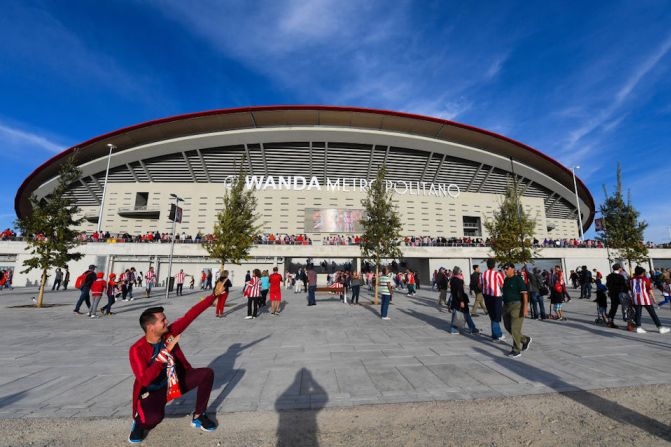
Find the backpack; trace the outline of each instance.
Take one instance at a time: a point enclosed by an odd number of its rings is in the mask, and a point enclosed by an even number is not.
[[[75,282],[75,288],[80,289],[82,288],[84,284],[89,271],[87,271],[85,272],[79,276],[77,278]]]

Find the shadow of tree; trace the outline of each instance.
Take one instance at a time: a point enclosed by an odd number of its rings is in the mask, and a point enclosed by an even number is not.
[[[563,395],[593,411],[611,419],[616,422],[636,427],[667,442],[671,442],[671,427],[656,420],[624,406],[599,396],[589,391],[580,389],[564,381],[557,375],[515,359],[503,358],[477,347],[473,349],[478,353],[489,358],[499,365],[532,382],[540,383],[554,389]],[[564,391],[572,388],[576,391]]]
[[[276,401],[275,406],[279,416],[277,432],[277,447],[319,447],[317,415],[328,401],[328,395],[324,388],[314,379],[310,370],[302,367],[296,374],[293,382]],[[301,396],[308,395],[310,399],[310,410],[300,410],[288,411],[284,409]]]

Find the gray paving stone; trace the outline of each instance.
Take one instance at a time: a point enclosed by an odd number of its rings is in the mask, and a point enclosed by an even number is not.
[[[525,320],[524,332],[535,338],[531,348],[519,360],[505,358],[511,343],[491,343],[489,336],[489,320],[484,315],[474,320],[484,336],[447,335],[450,313],[440,311],[432,304],[438,294],[422,289],[414,300],[398,293],[390,310],[391,321],[379,320],[379,306],[346,306],[336,301],[320,300],[316,307],[306,307],[304,294],[285,292],[287,305],[280,318],[263,313],[256,321],[245,320],[239,291],[233,291],[226,319],[215,319],[211,308],[185,332],[180,343],[193,367],[209,366],[215,370],[215,383],[209,406],[219,412],[336,407],[381,403],[476,399],[642,384],[671,383],[670,337],[651,332],[643,335],[593,325],[594,303],[574,299],[566,306],[569,322]],[[47,302],[69,305],[39,310],[8,308],[26,302],[27,293],[18,290],[3,296],[0,324],[6,339],[0,350],[0,418],[49,417],[129,416],[133,377],[128,362],[128,347],[142,335],[136,319],[143,308],[164,303],[160,289],[152,299],[115,304],[116,316],[95,320],[71,315],[77,292],[47,293]],[[171,321],[182,314],[202,296],[196,293],[168,301],[165,309]],[[196,396],[193,392],[167,405],[168,414],[180,415],[192,412]],[[659,312],[664,325],[671,325],[671,313]],[[652,328],[650,319],[644,315],[643,326]]]

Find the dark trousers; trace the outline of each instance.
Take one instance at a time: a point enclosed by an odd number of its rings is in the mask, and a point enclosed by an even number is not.
[[[360,286],[356,285],[358,286],[352,286],[352,293],[351,302],[354,303],[358,304],[360,290]]]
[[[183,295],[183,283],[177,283],[176,288],[176,295]]]
[[[59,290],[61,285],[61,280],[56,280],[53,285],[52,290]]]
[[[259,303],[261,298],[259,297],[248,297],[247,308],[247,315],[250,316],[257,317]]]
[[[111,313],[111,308],[113,304],[114,304],[116,300],[114,295],[109,295],[109,293],[107,297],[108,299],[107,303],[101,310],[102,314],[107,313]]]
[[[308,298],[307,296],[308,304],[311,305],[315,305],[316,303],[315,292],[316,294],[316,286],[308,286]]]
[[[661,327],[661,323],[659,319],[653,306],[651,305],[635,305],[635,323],[636,327],[641,327],[642,308],[645,307],[657,328]]]
[[[502,333],[500,326],[503,310],[503,305],[502,298],[489,295],[484,295],[484,299],[488,314],[491,322],[491,326],[492,338],[497,339],[501,337]]]
[[[266,306],[266,301],[268,293],[268,289],[264,289],[266,290],[261,290],[260,305],[262,307]]]
[[[531,292],[532,318],[539,318],[546,319],[546,314],[544,306],[544,301],[543,296],[541,296],[539,292]],[[540,308],[540,313],[539,311]]]
[[[91,305],[90,300],[90,289],[88,288],[83,287],[81,290],[80,296],[77,302],[76,306],[74,310],[75,312],[79,312],[82,303],[86,303],[88,309]]]
[[[610,295],[611,302],[611,306],[610,310],[608,314],[608,319],[612,321],[613,320],[614,320],[616,314],[619,306],[620,306],[620,300],[619,295],[618,295],[612,294],[614,295]]]
[[[213,385],[214,373],[212,369],[208,368],[194,368],[184,372],[180,378],[180,387],[183,393],[185,393],[195,388],[198,388],[196,401],[195,414],[202,414],[206,412],[208,402]],[[152,429],[163,420],[165,413],[165,406],[167,402],[167,393],[166,386],[157,390],[150,392],[148,396],[140,401],[136,422],[144,428],[148,430]]]

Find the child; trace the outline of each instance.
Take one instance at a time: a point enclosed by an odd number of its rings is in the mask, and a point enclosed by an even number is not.
[[[660,306],[670,303],[671,303],[671,284],[667,283],[668,282],[663,282],[662,287],[662,294],[664,298],[664,300],[657,305]]]
[[[92,299],[92,303],[89,312],[89,318],[99,318],[96,314],[98,305],[101,299],[101,298],[107,287],[107,283],[104,279],[104,272],[97,272],[97,278],[92,284],[90,290]]]
[[[596,293],[597,313],[597,318],[595,322],[598,324],[605,324],[608,320],[606,316],[607,304],[607,288],[602,282],[599,277],[596,281],[597,290]]]
[[[100,310],[103,315],[112,315],[111,308],[115,301],[115,296],[118,292],[116,279],[116,275],[114,273],[110,273],[109,278],[107,285],[107,295],[108,301],[106,305]]]

